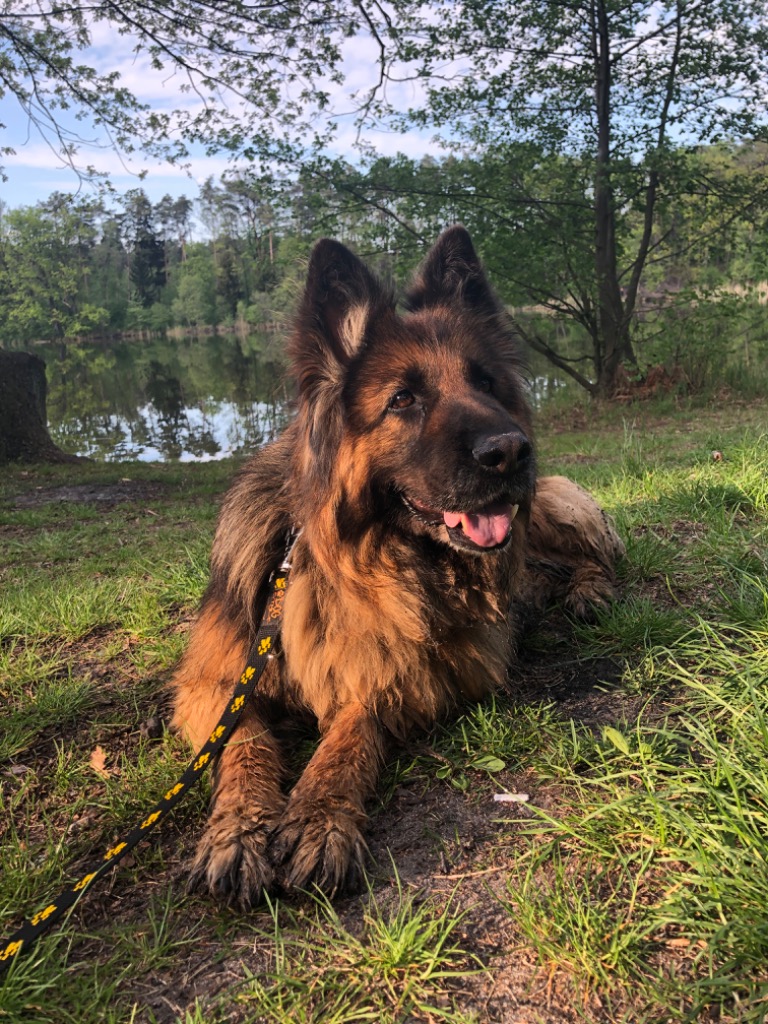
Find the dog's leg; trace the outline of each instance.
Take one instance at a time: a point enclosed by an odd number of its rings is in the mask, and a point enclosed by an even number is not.
[[[273,882],[273,870],[266,854],[268,837],[278,822],[286,801],[281,789],[283,769],[279,745],[269,729],[263,709],[265,698],[258,695],[244,709],[240,723],[218,759],[211,814],[192,865],[189,888],[204,887],[217,896],[227,898],[244,908],[256,903]],[[174,681],[176,692],[174,725],[185,732],[197,750],[211,732],[227,702],[247,658],[247,648],[231,624],[210,605],[202,612]],[[274,686],[275,662],[270,662],[258,686],[261,694]]]
[[[282,770],[277,742],[255,709],[251,707],[244,714],[238,729],[222,754],[216,768],[215,786],[210,816],[193,861],[189,883],[190,889],[205,887],[214,895],[230,899],[244,909],[259,902],[264,892],[269,890],[273,881],[273,870],[266,853],[269,834],[277,823],[285,801],[279,785]]]
[[[271,851],[275,863],[283,865],[281,877],[287,886],[302,888],[315,884],[331,896],[344,886],[354,887],[361,881],[365,863],[366,846],[362,831],[366,818],[365,803],[374,793],[384,754],[384,733],[378,718],[359,703],[343,708],[324,730],[320,745],[291,793],[288,804],[278,827]]]
[[[531,512],[528,536],[528,575],[533,603],[541,607],[553,598],[563,600],[566,608],[578,617],[588,617],[593,609],[610,603],[616,597],[615,563],[624,553],[624,546],[611,521],[587,492],[567,478],[554,476],[539,478]]]

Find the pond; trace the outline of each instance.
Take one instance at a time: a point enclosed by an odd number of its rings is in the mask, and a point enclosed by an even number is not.
[[[64,451],[103,460],[198,461],[217,459],[260,446],[280,432],[288,417],[284,367],[274,337],[266,335],[245,337],[229,334],[178,339],[167,337],[106,342],[37,346],[34,351],[46,361],[49,429],[53,439]]]
[[[139,339],[35,346],[35,352],[45,360],[47,369],[49,430],[53,439],[66,452],[103,460],[198,461],[217,459],[259,447],[280,432],[289,417],[289,393],[282,356],[280,336],[267,334],[243,336],[230,333],[213,336]],[[531,395],[537,405],[565,385],[561,378],[546,365],[532,364]]]

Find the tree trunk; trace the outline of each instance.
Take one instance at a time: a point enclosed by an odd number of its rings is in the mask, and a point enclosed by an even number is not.
[[[47,428],[45,363],[37,356],[27,353],[0,350],[0,464],[13,461],[28,462],[75,462],[84,461],[80,457],[66,454],[57,447],[51,439]]]
[[[599,393],[610,397],[615,389],[618,372],[623,361],[636,361],[632,346],[619,283],[615,225],[615,207],[611,176],[611,61],[608,17],[604,0],[597,0],[593,8],[593,54],[595,62],[595,98],[598,132],[596,162],[594,207],[595,219],[595,264],[597,284],[597,326],[599,333],[599,357],[596,361],[597,384]]]

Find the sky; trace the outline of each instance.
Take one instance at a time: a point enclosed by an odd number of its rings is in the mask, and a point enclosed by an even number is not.
[[[0,158],[7,181],[0,182],[0,198],[9,206],[31,205],[57,191],[76,192],[84,187],[77,175],[57,154],[55,143],[31,122],[14,97],[7,95],[0,99],[0,140],[16,152]],[[232,164],[226,155],[207,156],[201,149],[192,150],[188,168],[160,163],[139,153],[128,155],[116,152],[93,125],[75,121],[71,116],[62,122],[94,144],[81,147],[80,161],[109,174],[113,185],[120,194],[132,188],[142,187],[154,203],[165,195],[195,197],[199,185],[209,177],[219,178]],[[92,48],[84,55],[84,61],[101,70],[118,70],[123,84],[129,87],[139,99],[160,110],[191,103],[181,92],[181,78],[165,71],[153,69],[146,58],[134,55],[132,39],[103,24],[94,28]],[[343,90],[336,91],[339,109],[350,109],[348,95],[369,82],[376,61],[371,40],[358,38],[347,44],[344,67],[345,81]],[[414,157],[439,150],[426,133],[411,132],[407,135],[379,132],[372,138],[378,151],[386,155],[401,152]],[[351,116],[341,119],[334,150],[347,156],[352,155],[356,132]],[[412,87],[403,85],[400,100],[405,107],[419,98]]]

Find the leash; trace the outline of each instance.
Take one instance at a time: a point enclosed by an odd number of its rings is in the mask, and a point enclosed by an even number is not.
[[[291,567],[290,559],[299,531],[294,529],[289,534],[284,561],[270,578],[272,588],[266,608],[245,666],[228,704],[208,739],[177,781],[142,820],[119,842],[105,851],[100,861],[92,865],[78,881],[26,921],[8,938],[0,941],[0,975],[44,933],[50,929],[106,872],[110,870],[158,825],[204,774],[205,770],[226,743],[239,721],[245,704],[252,696],[269,659],[273,657],[277,644],[286,588]]]

